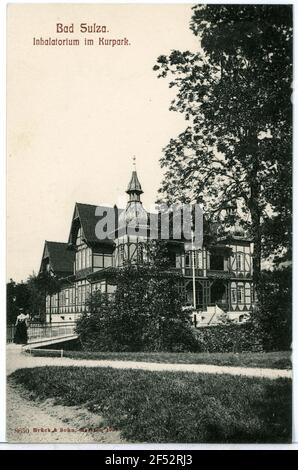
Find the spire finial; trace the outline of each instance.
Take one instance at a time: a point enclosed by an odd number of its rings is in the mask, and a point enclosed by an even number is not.
[[[134,154],[132,159],[133,161],[133,170],[136,171],[136,157]]]

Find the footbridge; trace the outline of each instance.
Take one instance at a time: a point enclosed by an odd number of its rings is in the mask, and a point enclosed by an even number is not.
[[[30,349],[37,348],[63,343],[74,340],[78,338],[78,334],[75,332],[76,322],[56,322],[54,323],[31,323],[28,327],[28,341],[26,347]],[[16,329],[15,325],[9,325],[7,328],[7,343],[13,343],[14,339],[15,329]]]

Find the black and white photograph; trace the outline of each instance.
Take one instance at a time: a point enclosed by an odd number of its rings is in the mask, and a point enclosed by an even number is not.
[[[284,3],[207,3],[128,3],[11,3],[7,5],[6,126],[7,171],[6,358],[6,442],[12,444],[97,444],[120,448],[134,444],[224,444],[278,445],[294,443],[292,390],[292,231],[293,95],[293,5]]]

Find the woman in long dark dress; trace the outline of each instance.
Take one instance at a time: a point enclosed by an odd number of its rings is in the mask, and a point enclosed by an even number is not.
[[[27,344],[28,338],[27,330],[28,324],[28,320],[29,316],[24,314],[25,313],[22,313],[17,316],[16,325],[16,329],[14,338],[14,342],[17,344]]]

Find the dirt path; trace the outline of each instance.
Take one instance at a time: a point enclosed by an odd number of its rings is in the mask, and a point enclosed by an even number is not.
[[[78,406],[65,406],[54,404],[54,400],[50,399],[42,402],[35,401],[31,401],[27,391],[19,385],[14,384],[12,380],[8,377],[6,392],[7,396],[6,405],[6,438],[9,443],[62,443],[85,444],[89,443],[114,444],[122,444],[127,442],[120,437],[120,431],[115,430],[106,426],[102,417]],[[13,345],[9,345],[7,352],[7,375],[21,367],[33,367],[41,364],[35,364],[35,358],[21,354],[21,347]]]
[[[7,425],[6,436],[8,442],[13,443],[83,443],[121,444],[126,442],[120,436],[120,432],[106,426],[101,416],[94,414],[83,408],[71,406],[54,405],[54,400],[49,399],[43,402],[30,401],[26,395],[27,392],[19,386],[14,384],[10,380],[7,386],[7,400],[6,421]]]

